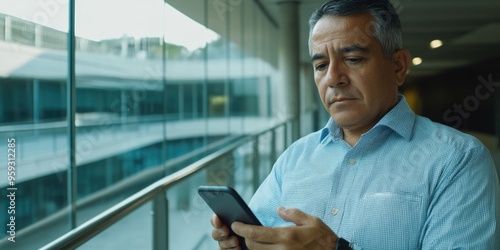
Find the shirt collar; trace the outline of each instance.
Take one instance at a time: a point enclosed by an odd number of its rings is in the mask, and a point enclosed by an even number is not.
[[[398,95],[399,99],[398,103],[377,123],[374,127],[384,126],[389,128],[407,140],[410,140],[412,135],[414,125],[416,117],[415,113],[412,111],[403,95]],[[320,142],[325,142],[328,134],[332,140],[338,140],[343,138],[342,131],[339,126],[335,123],[331,117],[330,118],[325,127],[321,130]],[[370,131],[374,129],[372,128]]]
[[[343,139],[342,133],[342,131],[338,125],[338,124],[335,123],[331,117],[330,117],[325,127],[322,129],[320,138],[320,142],[323,143],[328,139],[326,138],[330,138],[333,140]]]

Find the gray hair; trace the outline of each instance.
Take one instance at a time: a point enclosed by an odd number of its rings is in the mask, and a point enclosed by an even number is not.
[[[309,37],[309,46],[310,44],[312,31],[317,22],[324,16],[351,16],[361,14],[369,14],[373,17],[372,30],[369,35],[374,36],[380,43],[384,54],[387,59],[390,59],[395,51],[402,49],[402,34],[401,23],[394,7],[389,0],[333,0],[323,4],[320,8],[313,12],[309,20],[309,26],[310,30]]]

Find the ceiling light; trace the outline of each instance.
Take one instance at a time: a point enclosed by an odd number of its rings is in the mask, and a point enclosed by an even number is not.
[[[417,57],[413,58],[412,62],[414,65],[418,65],[422,63],[422,59],[420,57]]]
[[[438,39],[431,41],[430,43],[430,47],[434,49],[437,48],[441,47],[443,44],[444,43],[440,40],[436,40]]]

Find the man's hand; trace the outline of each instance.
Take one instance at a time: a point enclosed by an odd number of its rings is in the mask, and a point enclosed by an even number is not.
[[[211,223],[214,228],[212,231],[212,238],[217,241],[218,241],[219,245],[219,249],[223,250],[224,249],[241,249],[239,246],[239,242],[237,237],[233,236],[229,236],[229,230],[226,225],[224,225],[220,219],[214,214],[211,218]]]
[[[278,208],[278,214],[286,221],[293,222],[297,226],[269,228],[269,227],[249,225],[238,222],[232,223],[232,228],[235,233],[245,238],[246,244],[249,249],[260,250],[273,249],[271,250],[282,249],[309,249],[313,250],[320,249],[335,249],[336,243],[338,238],[332,230],[318,218],[308,215],[297,209],[290,209]],[[219,245],[222,247],[222,242],[228,246],[234,246],[235,241],[231,238],[228,239],[226,234],[221,233],[216,236],[225,237],[226,241],[219,241]]]

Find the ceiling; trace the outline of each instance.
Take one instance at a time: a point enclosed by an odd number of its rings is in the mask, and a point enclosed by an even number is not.
[[[412,65],[407,80],[414,80],[420,77],[434,75],[447,70],[457,68],[495,58],[500,58],[500,0],[396,0],[392,1],[400,16],[403,28],[403,35],[404,47],[409,50],[413,57],[422,57],[423,63],[417,66]],[[300,4],[300,17],[301,61],[309,64],[309,58],[307,44],[308,26],[307,22],[310,14],[326,0],[297,0]],[[272,0],[259,0],[263,8],[274,18],[279,21],[280,12],[278,3],[284,1]],[[436,49],[431,49],[429,43],[436,38],[443,41],[444,45]]]

